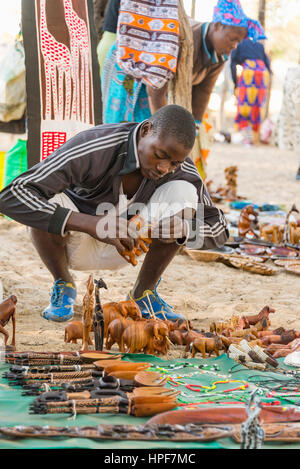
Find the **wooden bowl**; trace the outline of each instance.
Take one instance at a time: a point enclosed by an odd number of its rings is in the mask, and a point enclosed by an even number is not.
[[[101,371],[105,369],[108,366],[119,363],[124,363],[120,360],[119,360],[111,359],[113,360],[108,359],[106,360],[99,360],[95,362],[93,362],[93,364],[97,369]]]
[[[288,265],[292,263],[293,264],[300,264],[300,260],[293,259],[287,258],[289,259],[280,259],[274,260],[275,265],[282,267],[286,267]]]
[[[290,262],[286,267],[285,265],[285,270],[287,270],[287,271],[295,274],[300,275],[300,263],[294,263]]]
[[[134,396],[149,396],[147,395],[156,396],[174,396],[174,397],[180,394],[181,393],[180,391],[167,388],[163,387],[154,387],[156,386],[151,387],[147,386],[149,387],[138,387],[134,388],[133,393]]]
[[[166,377],[161,377],[160,373],[149,371],[142,371],[138,373],[137,373],[135,377],[135,381],[140,385],[143,386],[152,386],[156,387],[158,386],[162,386],[166,383],[167,379]]]
[[[108,365],[108,366],[103,365],[105,370],[107,374],[112,374],[117,371],[133,371],[136,373],[140,371],[146,370],[147,368],[151,367],[151,364],[146,362],[133,363],[131,362],[120,362],[113,364],[113,363]]]
[[[218,260],[220,257],[220,253],[207,251],[196,250],[186,249],[185,252],[193,259],[199,261],[208,262],[212,262]]]
[[[270,251],[272,255],[272,256],[283,257],[289,257],[294,258],[298,257],[298,252],[294,249],[287,247],[273,247],[269,249],[271,250]]]
[[[92,352],[84,352],[80,354],[80,358],[85,362],[94,362],[100,360],[105,360],[118,359],[122,358],[122,355],[116,354],[115,355],[104,352],[90,351]]]
[[[118,379],[129,380],[134,381],[137,374],[137,371],[135,370],[131,371],[115,371],[108,373],[108,376],[112,376]]]
[[[249,244],[241,244],[240,246],[240,250],[246,254],[252,256],[252,255],[257,256],[258,256],[262,255],[266,253],[266,247],[262,246],[253,245]]]

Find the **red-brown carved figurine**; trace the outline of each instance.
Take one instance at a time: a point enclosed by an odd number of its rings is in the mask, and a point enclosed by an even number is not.
[[[120,346],[120,351],[125,352],[125,345],[130,353],[135,353],[142,352],[147,354],[164,353],[167,348],[165,345],[168,335],[168,327],[163,321],[159,320],[150,319],[145,321],[133,321],[132,325],[128,326],[123,332],[122,339]]]
[[[223,349],[223,343],[220,337],[218,336],[214,336],[216,337],[208,338],[204,338],[206,337],[196,339],[194,342],[190,344],[192,355],[192,359],[198,352],[202,353],[202,357],[205,358],[207,352],[210,356],[213,351],[218,357],[219,355],[219,351]]]
[[[238,232],[239,236],[245,237],[247,233],[253,233],[254,235],[254,229],[255,231],[258,227],[258,215],[253,206],[249,205],[245,207],[241,211],[238,223]]]
[[[4,326],[8,323],[10,319],[12,319],[13,329],[13,334],[11,344],[12,347],[15,347],[15,332],[16,320],[15,315],[17,299],[16,296],[12,295],[6,299],[2,302],[0,304],[0,331],[4,336],[4,345],[6,346],[9,336],[8,332],[4,329]]]
[[[83,339],[83,325],[81,321],[73,321],[69,323],[68,323],[65,328],[65,333],[64,340],[67,344],[71,342],[77,344],[77,340],[79,339]],[[88,343],[89,345],[93,345],[93,343],[89,334],[88,339]]]

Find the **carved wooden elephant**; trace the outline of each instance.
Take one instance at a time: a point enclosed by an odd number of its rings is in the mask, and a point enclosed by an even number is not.
[[[109,323],[114,320],[122,317],[126,318],[130,317],[134,320],[142,319],[142,315],[139,307],[135,301],[131,300],[126,300],[119,302],[113,302],[107,303],[103,305],[104,319],[104,338],[107,338],[107,332]]]
[[[12,347],[15,347],[15,328],[16,322],[15,315],[17,299],[16,295],[12,295],[0,303],[0,331],[4,336],[4,345],[6,345],[9,337],[9,334],[4,328],[9,321],[11,319],[12,319],[13,329],[13,334],[11,344]]]
[[[73,321],[69,323],[68,323],[65,328],[65,333],[64,340],[67,344],[71,342],[77,344],[77,340],[80,339],[84,340],[83,339],[83,323],[80,321]],[[89,335],[88,337],[88,345],[93,345],[93,343]]]
[[[124,331],[128,326],[132,325],[133,321],[131,318],[127,318],[122,317],[115,319],[109,323],[107,331],[106,346],[106,350],[110,350],[112,346],[116,343],[118,344],[120,350],[121,350],[121,346],[122,336]]]
[[[121,347],[121,351],[124,352],[124,346],[126,346],[129,352],[132,353],[143,352],[149,354],[154,354],[158,344],[160,349],[161,349],[163,341],[167,341],[168,333],[168,327],[163,321],[151,319],[150,320],[133,322],[133,324],[127,327],[124,331],[122,336]],[[155,341],[157,341],[155,346]],[[157,352],[161,353],[160,351]]]

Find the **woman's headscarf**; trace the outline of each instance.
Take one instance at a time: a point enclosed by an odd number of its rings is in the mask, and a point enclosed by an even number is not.
[[[265,35],[264,31],[259,21],[251,19],[246,16],[242,8],[239,0],[219,0],[214,10],[213,21],[214,23],[219,22],[224,25],[234,26],[241,27],[246,27],[248,31],[248,38],[253,39],[254,43],[258,40],[267,39]]]

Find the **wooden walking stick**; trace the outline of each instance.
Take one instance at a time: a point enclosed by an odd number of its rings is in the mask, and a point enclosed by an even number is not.
[[[103,288],[107,289],[107,286],[101,277],[99,280],[94,280],[95,286],[95,298],[96,302],[94,311],[93,320],[94,332],[95,346],[95,350],[101,351],[103,350],[104,332],[104,313],[101,305],[100,298],[100,289]]]

